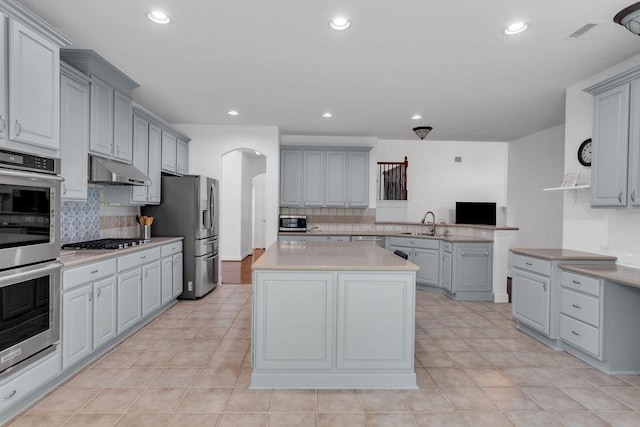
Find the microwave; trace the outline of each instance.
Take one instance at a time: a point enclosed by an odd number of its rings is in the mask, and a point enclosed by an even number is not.
[[[279,215],[279,232],[307,232],[307,217],[304,215]]]

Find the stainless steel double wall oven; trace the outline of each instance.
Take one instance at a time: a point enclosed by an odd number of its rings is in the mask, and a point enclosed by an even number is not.
[[[14,368],[53,350],[59,342],[60,272],[60,216],[60,188],[62,180],[59,176],[59,160],[4,150],[0,150],[0,377]]]

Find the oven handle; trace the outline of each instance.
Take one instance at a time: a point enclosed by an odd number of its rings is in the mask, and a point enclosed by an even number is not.
[[[43,267],[35,266],[19,268],[16,272],[8,271],[3,272],[4,277],[0,277],[0,287],[9,284],[17,283],[23,280],[28,280],[29,276],[30,277],[42,275],[59,269],[64,265],[59,262],[54,262],[52,263],[48,263]]]
[[[64,181],[63,177],[56,175],[52,175],[45,173],[37,173],[21,171],[16,170],[2,169],[0,167],[0,176],[4,176],[21,178],[41,180],[56,181]]]

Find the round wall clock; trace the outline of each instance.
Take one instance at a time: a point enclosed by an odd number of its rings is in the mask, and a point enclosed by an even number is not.
[[[592,140],[593,139],[589,138],[582,142],[578,149],[577,156],[580,163],[584,166],[591,166],[592,158]]]

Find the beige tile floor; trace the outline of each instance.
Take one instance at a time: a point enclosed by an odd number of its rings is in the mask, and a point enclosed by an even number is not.
[[[515,329],[510,314],[510,304],[455,302],[443,296],[418,291],[416,311],[416,368],[420,390],[247,390],[250,373],[249,361],[251,288],[247,285],[223,285],[202,300],[180,302],[85,370],[58,388],[15,420],[10,426],[220,426],[520,426],[640,426],[640,376],[618,377],[605,375],[563,352],[553,351]]]

